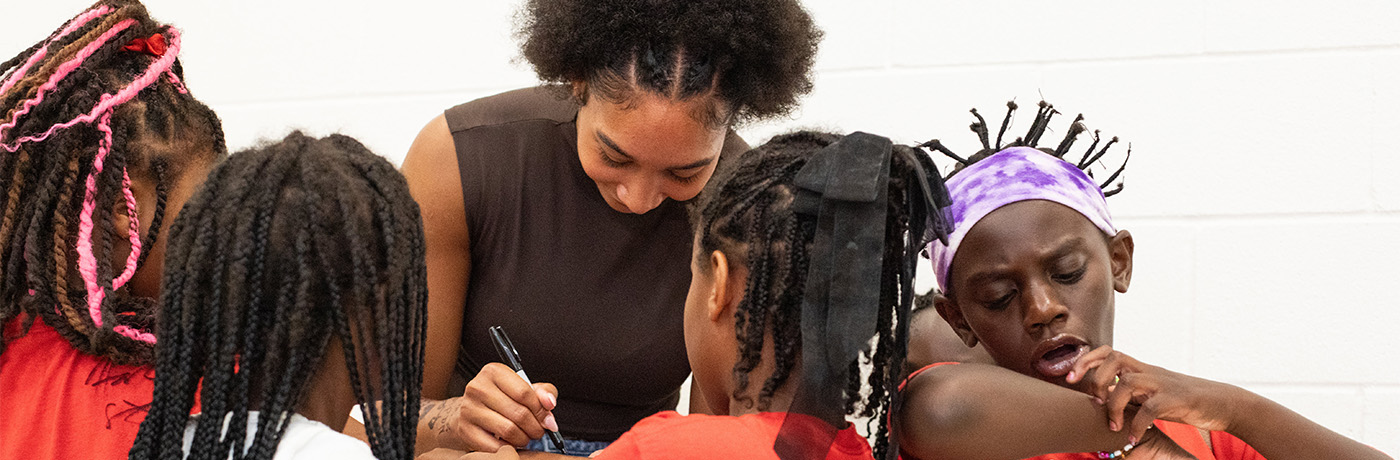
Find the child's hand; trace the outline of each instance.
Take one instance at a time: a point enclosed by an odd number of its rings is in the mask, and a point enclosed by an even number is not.
[[[1235,386],[1189,376],[1142,363],[1108,346],[1104,346],[1083,355],[1075,364],[1067,379],[1071,385],[1083,379],[1088,393],[1103,402],[1108,413],[1110,430],[1117,431],[1124,428],[1125,411],[1137,410],[1127,427],[1131,440],[1141,439],[1154,420],[1159,419],[1178,422],[1213,431],[1228,431],[1238,403],[1251,395]]]

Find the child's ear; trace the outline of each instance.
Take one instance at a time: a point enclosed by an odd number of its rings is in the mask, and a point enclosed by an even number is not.
[[[1114,290],[1121,293],[1126,293],[1130,284],[1132,273],[1134,242],[1130,233],[1126,230],[1121,230],[1109,240],[1109,248]]]
[[[934,293],[934,308],[943,319],[953,328],[955,332],[967,347],[971,348],[977,345],[979,341],[976,335],[971,329],[962,313],[961,308],[954,300],[940,293]]]
[[[743,270],[732,270],[726,255],[717,250],[712,252],[709,258],[710,273],[713,280],[712,291],[706,301],[707,306],[706,315],[712,321],[733,318],[733,311],[742,295],[745,280]]]

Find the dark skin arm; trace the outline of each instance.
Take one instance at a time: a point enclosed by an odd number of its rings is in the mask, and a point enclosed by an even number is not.
[[[421,453],[440,447],[462,450],[494,452],[506,444],[522,447],[531,439],[540,439],[557,394],[552,384],[542,383],[531,386],[503,365],[496,363],[488,364],[469,382],[463,395],[448,394],[448,384],[456,363],[471,267],[470,237],[455,146],[444,115],[438,115],[422,130],[412,145],[401,168],[411,192],[421,209],[426,247],[427,283],[429,291],[426,346],[422,395],[424,399],[418,429],[417,452]]]
[[[1075,365],[1070,383],[1082,380],[1088,387],[1088,392],[1105,401],[1110,428],[1138,437],[1156,419],[1175,421],[1210,430],[1227,432],[1241,439],[1270,460],[1293,460],[1327,458],[1368,459],[1390,459],[1385,454],[1332,431],[1273,401],[1233,385],[1197,378],[1142,363],[1105,345],[1086,354]]]
[[[952,458],[966,460],[1017,460],[1056,452],[1090,452],[1119,449],[1129,442],[1127,433],[1108,430],[1104,408],[1089,395],[1016,373],[993,365],[975,364],[942,365],[923,372],[910,381],[904,391],[904,405],[896,415],[899,420],[898,433],[901,449],[912,458]]]

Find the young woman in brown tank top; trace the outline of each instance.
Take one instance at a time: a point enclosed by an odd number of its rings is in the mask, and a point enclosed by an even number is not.
[[[684,203],[699,193],[724,155],[748,149],[730,128],[738,123],[788,114],[811,87],[810,70],[821,34],[797,0],[762,2],[719,0],[685,2],[529,0],[518,22],[523,54],[550,87],[520,90],[463,104],[430,121],[413,144],[401,168],[423,212],[427,249],[430,312],[418,452],[441,447],[467,451],[494,451],[506,445],[539,449],[545,428],[562,432],[570,454],[586,454],[610,442],[641,418],[675,407],[679,386],[688,373],[681,328],[691,246]],[[535,383],[532,387],[499,361],[487,340],[486,328],[497,324],[509,331]]]

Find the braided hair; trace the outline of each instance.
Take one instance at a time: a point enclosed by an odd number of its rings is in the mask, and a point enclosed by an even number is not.
[[[154,401],[130,453],[131,459],[271,459],[297,405],[312,394],[307,385],[323,360],[332,337],[341,342],[353,392],[364,411],[370,447],[379,459],[410,459],[414,452],[426,329],[426,293],[423,233],[417,207],[402,176],[389,163],[347,136],[335,135],[316,140],[295,132],[278,143],[235,154],[214,170],[172,226],[162,287],[159,343],[156,352]],[[197,390],[202,410],[187,457],[182,450],[182,440]],[[256,433],[245,453],[249,410],[260,410]]]
[[[628,102],[639,90],[680,100],[713,93],[720,105],[712,104],[696,119],[716,127],[734,122],[784,115],[796,107],[798,98],[812,90],[810,72],[822,34],[797,0],[753,1],[723,0],[660,1],[656,0],[528,0],[522,10],[517,28],[523,54],[543,81],[557,83],[587,82],[585,93],[576,95],[584,102],[593,94],[613,102]]]
[[[182,82],[183,72],[178,59],[180,31],[151,19],[143,5],[133,0],[103,0],[66,23],[51,35],[0,65],[0,228],[0,325],[24,314],[29,323],[40,317],[79,351],[125,365],[150,362],[154,300],[131,295],[125,285],[143,263],[162,226],[169,190],[186,168],[211,164],[226,153],[221,123],[215,113],[191,96]],[[137,204],[130,185],[134,177],[155,184],[154,219],[144,237],[139,232]],[[127,219],[126,237],[117,230],[118,211]],[[114,263],[126,246],[131,250],[123,263]]]
[[[739,359],[734,368],[735,398],[742,400],[749,383],[749,375],[760,362],[766,332],[772,334],[775,368],[758,393],[757,409],[766,410],[775,391],[788,380],[793,366],[801,355],[801,328],[802,306],[810,260],[809,255],[817,227],[816,217],[793,210],[797,187],[793,180],[814,153],[838,140],[842,136],[813,132],[799,132],[780,136],[725,163],[707,185],[692,210],[692,223],[698,234],[698,258],[719,250],[730,256],[731,263],[744,265],[748,272],[744,294],[736,309],[736,338],[739,343]],[[921,249],[908,241],[910,223],[928,216],[910,216],[910,193],[921,193],[913,182],[921,171],[935,171],[931,158],[921,150],[897,145],[891,159],[878,317],[875,330],[868,331],[875,339],[873,349],[852,360],[845,395],[845,414],[871,418],[873,424],[885,420],[905,357],[908,331],[907,318],[900,317],[902,265],[906,252]],[[889,436],[887,425],[880,422],[875,442],[877,458],[884,458]],[[873,367],[863,386],[861,367],[863,361]]]
[[[976,119],[969,128],[978,135],[982,148],[972,156],[964,158],[951,151],[936,138],[919,145],[937,151],[952,159],[957,163],[948,177],[973,164],[1006,148],[1022,146],[1036,148],[1053,117],[1059,113],[1052,105],[1044,101],[1038,103],[1037,112],[1026,134],[1008,143],[1003,143],[1004,137],[1012,121],[1014,113],[1019,107],[1013,100],[1006,104],[1008,109],[1002,121],[994,143],[991,142],[989,125],[974,107],[970,111]],[[1046,153],[1073,164],[1093,179],[1094,173],[1090,167],[1104,158],[1110,148],[1120,141],[1117,136],[1113,137],[1100,145],[1101,139],[1099,130],[1092,131],[1093,142],[1077,161],[1072,156],[1065,158],[1078,136],[1089,130],[1083,122],[1085,116],[1081,114],[1076,116],[1061,142],[1054,149],[1038,148]],[[1099,185],[1107,198],[1122,191],[1123,183],[1120,179],[1131,156],[1131,146],[1129,146],[1122,163],[1110,176]]]

